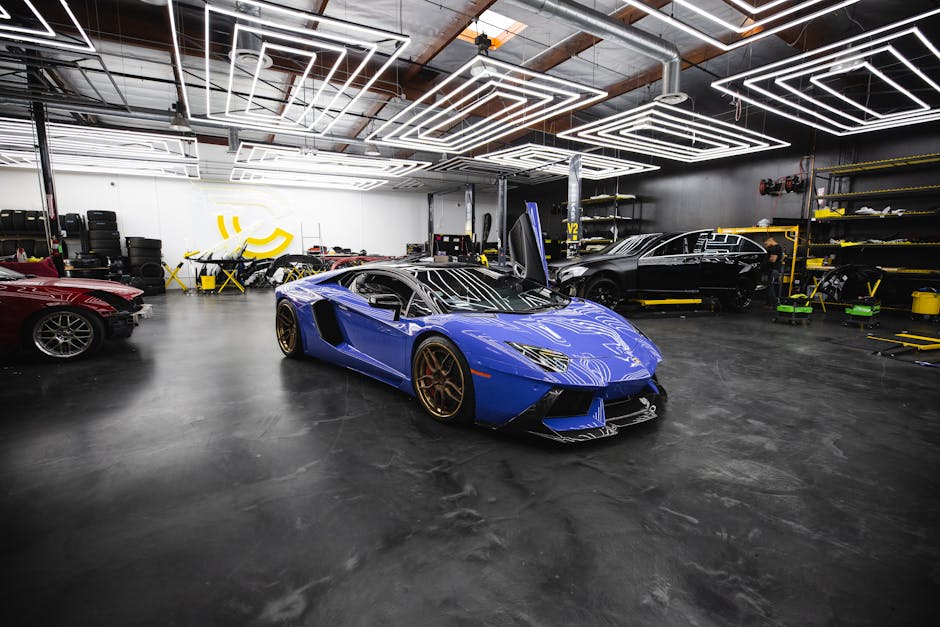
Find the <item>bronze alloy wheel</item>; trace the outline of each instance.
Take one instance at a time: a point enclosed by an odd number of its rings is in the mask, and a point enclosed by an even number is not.
[[[457,417],[464,407],[467,394],[467,383],[459,357],[450,343],[445,340],[435,338],[420,345],[413,361],[413,376],[416,393],[424,408],[435,418],[444,421]]]
[[[299,335],[296,314],[292,305],[288,301],[283,301],[277,306],[275,327],[279,347],[285,355],[293,357],[299,353]]]

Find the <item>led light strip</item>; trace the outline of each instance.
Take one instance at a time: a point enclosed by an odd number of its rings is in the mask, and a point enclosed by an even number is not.
[[[161,134],[50,123],[47,128],[54,170],[112,173],[183,178],[200,178],[199,168],[198,143],[196,138]],[[29,120],[0,118],[0,151],[4,156],[0,164],[11,167],[36,167],[36,153],[33,124]]]
[[[565,176],[568,174],[568,160],[579,152],[529,143],[480,156],[478,159],[524,170],[532,168]],[[582,152],[582,176],[587,179],[598,180],[641,173],[660,169],[659,166],[650,165],[632,161]]]
[[[52,155],[53,170],[86,173],[117,174],[165,178],[200,179],[199,164],[176,163],[81,155],[67,155]],[[34,153],[0,150],[0,167],[28,168],[33,169],[38,168],[38,156]]]
[[[324,151],[305,153],[303,148],[241,142],[235,157],[235,165],[256,168],[276,168],[280,170],[292,172],[307,172],[351,176],[400,178],[432,165],[428,162],[390,158],[362,156]]]
[[[343,176],[324,174],[292,172],[283,172],[276,170],[240,167],[234,167],[231,172],[230,178],[231,182],[318,188],[324,188],[340,190],[368,191],[386,184],[388,180],[363,177]]]
[[[785,147],[791,144],[772,137],[659,102],[654,102],[558,134],[558,136],[580,142],[686,162],[696,162]]]
[[[469,157],[458,156],[438,163],[428,168],[427,172],[436,172],[447,174],[493,179],[502,176],[507,176],[513,180],[528,184],[534,184],[557,180],[562,177],[556,174],[540,171],[535,171],[520,173],[520,170]]]
[[[940,62],[940,50],[923,32],[935,32],[939,8],[902,21],[798,56],[713,82],[712,86],[720,91],[767,110],[838,136],[862,133],[940,120],[940,84],[913,63],[912,56],[901,53],[912,42],[925,50],[915,58],[931,57]],[[824,79],[862,69],[893,89],[905,100],[914,104],[913,108],[887,113],[879,113],[824,83]],[[811,84],[852,108],[846,111],[794,86],[798,78],[801,84],[806,77]],[[902,77],[892,78],[890,73],[900,69],[907,75],[908,85],[904,86]],[[892,62],[879,67],[876,59],[881,55],[891,56]],[[931,28],[922,30],[918,23],[935,17]],[[909,80],[911,76],[916,77],[918,93],[914,93]],[[852,109],[865,113],[868,118],[853,114]],[[924,95],[928,88],[933,90],[932,96]]]
[[[647,5],[644,0],[621,0],[645,13],[721,49],[727,51],[743,46],[856,3],[861,0],[840,0],[834,3],[830,0],[803,0],[760,19],[750,21],[743,25],[737,25],[719,18],[713,13],[692,0],[673,0],[672,5],[680,5],[738,35],[750,34],[729,43],[724,42],[712,36],[660,9]],[[731,0],[748,15],[754,15],[768,11],[783,4],[783,0],[779,0],[760,7],[754,7],[744,2]],[[825,6],[814,11],[805,12],[822,2],[828,2]],[[789,16],[792,16],[785,23],[769,26]]]
[[[38,22],[42,25],[42,29],[28,28],[11,24],[0,22],[0,40],[7,39],[30,44],[35,44],[45,47],[84,53],[96,53],[96,49],[79,23],[66,0],[58,0],[71,21],[73,26],[84,43],[75,43],[71,38],[64,41],[58,39],[59,35],[51,26],[30,0],[22,0]],[[7,20],[12,20],[11,14],[0,5],[0,19]]]
[[[606,92],[573,82],[529,70],[485,56],[478,56],[470,60],[439,84],[403,109],[368,136],[367,141],[413,149],[447,153],[463,153],[528,126],[606,98]],[[483,114],[482,109],[495,107],[496,111]]]
[[[239,0],[239,4],[261,10],[261,17],[229,9],[216,2],[206,3],[204,13],[204,55],[202,84],[195,84],[195,88],[205,87],[205,99],[190,99],[186,79],[196,68],[184,69],[174,6],[179,0],[170,0],[168,7],[175,62],[180,74],[185,105],[190,119],[203,123],[294,135],[325,136],[345,114],[353,112],[360,100],[401,55],[410,42],[410,37],[254,0]],[[262,39],[262,51],[274,50],[308,59],[309,63],[281,112],[266,114],[251,110],[263,68],[260,63],[254,68],[249,95],[244,111],[233,105],[236,71],[234,60],[230,62],[227,81],[213,77],[209,42],[213,30],[209,23],[217,19],[234,25],[231,44],[233,48],[239,32],[250,32]],[[338,57],[325,74],[314,73],[319,51],[329,51]],[[309,102],[302,102],[299,96],[307,79],[323,82]],[[226,93],[225,112],[214,112],[211,105],[212,94]],[[332,81],[341,67],[346,73],[346,79],[339,86]],[[198,101],[205,111],[197,112],[192,108]],[[367,71],[370,66],[379,66],[369,77]],[[304,107],[300,114],[291,111],[298,105]],[[358,61],[349,62],[353,55]],[[389,52],[380,56],[386,48]]]

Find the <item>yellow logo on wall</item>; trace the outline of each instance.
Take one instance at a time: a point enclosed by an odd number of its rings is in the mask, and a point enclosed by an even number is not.
[[[283,253],[290,246],[295,236],[279,227],[275,227],[269,236],[263,238],[247,237],[245,241],[247,245],[243,254],[245,258],[261,259],[275,257]],[[216,219],[219,232],[224,239],[235,237],[242,233],[239,215],[231,216],[232,227],[230,231],[226,223],[226,216],[219,214]]]

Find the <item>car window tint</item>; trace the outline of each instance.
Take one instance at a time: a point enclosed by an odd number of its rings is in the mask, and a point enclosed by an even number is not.
[[[433,313],[421,295],[415,292],[412,296],[411,300],[408,305],[404,314],[405,317],[414,318],[430,315]]]
[[[700,238],[707,234],[694,233],[690,233],[679,237],[676,237],[654,249],[649,256],[666,256],[690,254],[696,252],[697,244]]]
[[[740,238],[741,242],[741,252],[745,252],[749,253],[756,252],[764,252],[764,249],[754,241],[744,237]]]
[[[703,241],[704,248],[702,252],[709,254],[735,253],[741,251],[741,237],[735,234],[721,233],[710,233]]]
[[[410,301],[413,291],[409,286],[402,281],[390,275],[370,272],[360,274],[350,286],[350,290],[366,298],[373,296],[383,296],[392,295],[397,297],[403,307]]]
[[[437,300],[446,312],[490,312],[525,313],[548,308],[565,306],[570,302],[568,298],[534,281],[480,267],[424,268],[415,272],[415,276]]]

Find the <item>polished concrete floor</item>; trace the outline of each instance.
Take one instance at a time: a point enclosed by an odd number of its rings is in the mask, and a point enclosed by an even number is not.
[[[666,418],[597,444],[561,447],[433,423],[407,395],[322,362],[282,360],[273,337],[272,293],[189,297],[178,293],[151,299],[157,311],[127,342],[112,344],[91,361],[60,366],[17,360],[0,365],[0,558],[4,625],[672,625],[940,625],[940,370],[887,359],[864,350],[864,332],[817,320],[810,328],[771,325],[764,310],[736,316],[638,320],[665,353],[659,376],[671,393]]]

